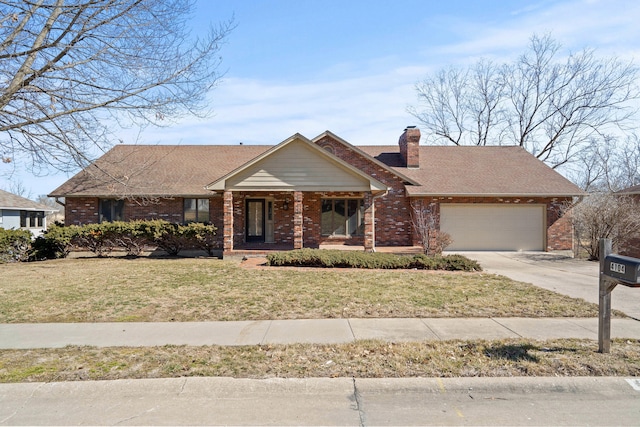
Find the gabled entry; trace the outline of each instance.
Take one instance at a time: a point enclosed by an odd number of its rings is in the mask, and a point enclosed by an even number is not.
[[[354,213],[360,213],[360,217],[353,219],[359,224],[352,227],[345,225],[344,235],[359,235],[364,244],[365,250],[373,250],[375,246],[375,229],[374,198],[379,197],[389,191],[387,185],[304,137],[298,133],[210,184],[205,188],[223,194],[224,231],[223,250],[227,253],[234,250],[234,244],[257,243],[293,244],[294,249],[303,248],[307,232],[311,245],[318,245],[322,237],[318,225],[322,212],[321,199],[358,200],[348,205]],[[243,198],[245,216],[241,224],[234,221],[235,206],[234,197]],[[331,213],[340,211],[333,201]],[[240,236],[245,237],[241,243],[235,239]],[[240,224],[244,228],[243,232],[239,233]],[[331,229],[328,235],[334,232],[333,223]]]

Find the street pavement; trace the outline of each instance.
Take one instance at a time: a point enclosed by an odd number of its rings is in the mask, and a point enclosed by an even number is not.
[[[640,418],[640,378],[571,377],[567,378],[393,378],[371,379],[348,378],[268,379],[189,378],[0,384],[0,425],[361,425],[637,425]],[[585,338],[594,340],[594,353],[597,349],[598,320],[594,318],[373,319],[350,318],[225,322],[48,324],[0,324],[0,348],[52,348],[70,345],[114,346],[199,345],[240,345],[304,343],[341,343],[370,338],[391,341],[523,338],[541,339],[560,338]],[[486,270],[589,301],[598,303],[597,264],[538,253],[473,253],[468,256],[479,260]],[[640,319],[634,309],[640,290],[618,286],[613,292],[613,307]],[[640,339],[640,320],[613,318],[611,337]],[[616,305],[618,295],[631,299],[630,303]]]
[[[0,385],[0,425],[319,425],[354,426],[387,425],[496,425],[504,426],[563,425],[637,426],[640,419],[640,380],[608,377],[538,378],[393,378],[373,379],[339,378],[288,379],[280,378],[262,379],[204,378],[188,378],[5,384]]]

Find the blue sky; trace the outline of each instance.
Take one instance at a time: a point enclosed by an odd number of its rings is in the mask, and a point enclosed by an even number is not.
[[[524,51],[531,35],[550,33],[567,51],[594,48],[599,55],[640,59],[640,3],[636,0],[513,0],[386,1],[324,0],[199,0],[193,23],[195,34],[208,24],[234,18],[237,25],[222,48],[222,69],[227,73],[210,96],[214,114],[205,120],[187,119],[168,128],[146,130],[141,134],[125,129],[118,135],[125,143],[200,144],[276,144],[297,132],[311,138],[328,129],[355,145],[394,144],[405,126],[419,123],[405,110],[416,101],[415,84],[425,76],[449,65],[465,66],[483,57],[506,62]],[[14,180],[18,180],[31,198],[50,192],[69,177],[61,174],[38,178],[21,172]],[[11,183],[4,179],[0,168],[0,188],[11,189]]]

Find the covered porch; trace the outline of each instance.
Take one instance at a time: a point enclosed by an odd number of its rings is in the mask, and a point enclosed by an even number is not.
[[[263,251],[300,249],[306,247],[317,248],[326,243],[361,246],[364,251],[375,251],[375,199],[387,193],[387,186],[302,136],[297,134],[206,187],[223,197],[223,256],[230,256],[251,251]]]
[[[361,250],[370,252],[375,250],[375,220],[374,195],[370,192],[304,192],[300,191],[288,192],[241,192],[225,191],[223,198],[223,225],[222,229],[223,247],[223,256],[298,249],[326,247]]]

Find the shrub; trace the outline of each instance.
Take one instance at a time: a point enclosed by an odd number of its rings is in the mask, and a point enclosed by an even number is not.
[[[105,233],[107,237],[115,247],[121,248],[125,250],[127,256],[139,256],[145,246],[151,242],[150,236],[146,235],[146,231],[143,225],[144,221],[134,221],[130,222],[118,221],[103,223]]]
[[[411,214],[412,224],[419,237],[422,248],[425,255],[440,255],[453,241],[449,234],[440,230],[438,209],[436,203],[428,203],[424,200],[415,200],[411,202]]]
[[[66,258],[72,249],[74,237],[78,234],[80,226],[64,226],[58,223],[49,226],[44,233],[33,241],[30,259],[36,261],[49,259]]]
[[[194,247],[206,251],[209,256],[213,256],[214,251],[220,248],[220,243],[215,238],[217,228],[211,224],[196,223],[195,222],[182,226],[186,228],[184,235]]]
[[[162,220],[152,220],[145,223],[145,233],[158,248],[165,251],[168,254],[174,256],[176,255],[185,248],[187,242],[185,238],[182,234],[183,230],[181,230],[179,225]]]
[[[118,221],[65,227],[61,226],[53,226],[37,243],[31,259],[37,260],[66,257],[73,245],[93,252],[99,256],[105,256],[115,248],[121,248],[125,250],[128,256],[138,256],[146,245],[154,245],[172,255],[176,255],[185,248],[195,248],[205,250],[210,256],[219,245],[215,240],[215,226],[198,223],[192,223],[185,225],[175,224],[162,220],[130,221],[132,222]]]
[[[28,230],[17,229],[17,230],[0,228],[0,263],[15,262],[24,261],[28,259],[29,252],[31,245],[32,235],[30,231]]]
[[[599,242],[601,238],[610,238],[615,252],[628,241],[640,237],[640,202],[622,194],[610,193],[591,193],[578,204],[574,206],[568,205],[565,209],[571,213],[576,240],[579,246],[586,250],[590,260],[596,260],[600,259],[599,248]]]
[[[211,256],[214,250],[218,248],[218,245],[214,238],[216,229],[216,226],[199,223],[190,223],[185,225],[172,223],[162,220],[141,221],[140,226],[144,231],[143,234],[160,249],[174,256],[179,254],[183,249],[194,248],[205,250]]]
[[[110,231],[106,223],[101,223],[97,224],[87,224],[80,227],[72,240],[73,244],[89,250],[98,256],[101,257],[106,255],[112,251],[115,245],[111,239]]]
[[[369,253],[354,251],[326,250],[312,249],[301,249],[290,251],[273,253],[267,256],[268,265],[275,266],[296,266],[338,268],[398,269],[417,269],[463,271],[481,271],[480,265],[475,261],[460,255],[436,256],[429,256],[422,254],[412,256],[381,253]]]

